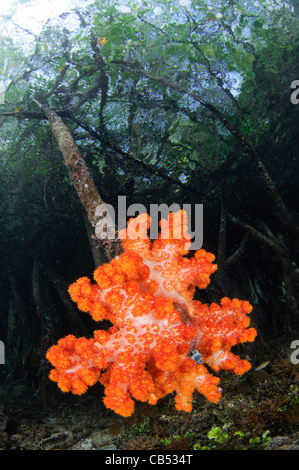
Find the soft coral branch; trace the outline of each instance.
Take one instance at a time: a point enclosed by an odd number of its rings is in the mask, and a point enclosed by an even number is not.
[[[240,375],[250,368],[250,363],[234,355],[229,349],[236,344],[253,340],[256,334],[254,328],[248,328],[250,322],[247,315],[252,309],[247,301],[222,299],[221,305],[213,304],[209,307],[193,298],[196,287],[205,288],[210,281],[210,275],[218,268],[213,262],[215,256],[201,249],[191,258],[184,257],[190,245],[190,237],[187,232],[185,211],[180,211],[169,216],[169,220],[162,220],[160,237],[152,243],[147,234],[151,221],[147,213],[129,221],[128,228],[120,233],[124,251],[119,257],[96,269],[94,273],[95,284],[84,276],[70,286],[69,291],[72,299],[82,311],[89,312],[95,321],[108,320],[114,325],[107,331],[96,330],[92,339],[78,338],[70,335],[62,339],[48,351],[47,357],[54,367],[49,376],[62,390],[80,394],[99,380],[105,387],[104,404],[122,416],[130,416],[134,410],[134,399],[154,404],[161,398],[170,393],[176,392],[175,405],[178,410],[191,411],[193,391],[197,390],[212,402],[217,402],[222,394],[218,386],[219,378],[212,375],[205,366],[192,357],[192,351],[197,351],[202,360],[217,372],[221,369],[231,370]]]

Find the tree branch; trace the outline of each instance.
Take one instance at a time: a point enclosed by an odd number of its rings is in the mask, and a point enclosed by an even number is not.
[[[299,245],[299,230],[280,195],[272,178],[256,151],[249,141],[229,122],[220,110],[210,103],[204,101],[197,93],[193,92],[182,86],[171,82],[164,77],[156,77],[143,70],[139,70],[140,73],[151,80],[162,84],[192,97],[192,98],[214,114],[245,149],[246,153],[254,163],[262,180],[278,211],[282,217],[285,224],[289,230],[297,244]]]
[[[96,208],[104,202],[97,190],[95,186],[92,178],[89,174],[88,169],[77,147],[69,130],[58,115],[54,112],[34,99],[33,101],[38,105],[48,119],[49,121],[54,135],[64,159],[66,165],[70,171],[71,180],[75,187],[81,201],[87,213],[90,222],[94,228],[97,222],[95,214]]]

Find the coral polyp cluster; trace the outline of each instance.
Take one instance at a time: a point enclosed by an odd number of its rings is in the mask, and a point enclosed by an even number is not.
[[[147,234],[151,222],[148,214],[142,214],[128,222],[127,229],[120,232],[124,251],[120,256],[95,270],[93,283],[86,277],[80,278],[69,287],[70,296],[81,311],[88,312],[95,321],[108,320],[113,324],[108,331],[96,330],[92,338],[77,338],[70,334],[49,349],[47,357],[54,367],[50,374],[50,379],[56,382],[62,391],[80,395],[99,380],[105,387],[104,405],[122,416],[130,416],[134,410],[134,399],[154,405],[165,395],[175,392],[175,405],[178,410],[191,411],[194,390],[198,391],[215,404],[220,398],[219,378],[209,372],[204,363],[216,372],[223,369],[242,374],[250,369],[250,363],[232,353],[231,348],[236,344],[254,340],[256,333],[255,328],[248,328],[250,323],[248,315],[253,307],[246,301],[224,298],[219,305],[214,303],[209,306],[193,299],[196,287],[203,289],[209,284],[211,275],[217,268],[212,254],[200,248],[191,259],[186,256],[190,242],[185,211],[168,214],[170,218],[160,221],[161,230],[158,238],[152,243]]]

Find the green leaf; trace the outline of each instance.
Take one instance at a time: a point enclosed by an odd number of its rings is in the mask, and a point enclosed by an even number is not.
[[[219,427],[213,427],[208,433],[208,438],[210,439],[214,439],[217,443],[222,444],[227,441],[228,437],[229,437],[227,432],[221,428]]]

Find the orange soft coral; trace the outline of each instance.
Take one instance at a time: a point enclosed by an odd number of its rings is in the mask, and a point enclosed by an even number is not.
[[[223,298],[220,305],[214,304],[207,306],[193,299],[196,286],[202,289],[210,283],[210,275],[218,268],[213,262],[215,256],[201,249],[191,258],[185,258],[190,242],[186,227],[186,215],[183,210],[169,216],[169,220],[162,220],[160,237],[152,243],[147,234],[151,221],[147,214],[142,214],[128,223],[128,228],[120,233],[125,251],[117,259],[96,269],[94,273],[95,285],[86,276],[79,279],[69,287],[70,296],[82,311],[89,312],[95,321],[108,320],[114,325],[107,331],[96,330],[92,339],[78,338],[70,335],[62,339],[48,351],[47,358],[54,367],[50,374],[50,379],[56,382],[63,392],[69,391],[80,395],[99,380],[105,387],[104,404],[122,416],[130,416],[134,410],[134,399],[154,404],[162,397],[175,391],[175,405],[178,410],[191,411],[193,391],[197,390],[212,402],[218,402],[222,392],[218,387],[219,379],[211,374],[201,362],[204,362],[217,372],[221,369],[230,370],[240,375],[250,369],[250,363],[233,354],[229,349],[236,344],[254,340],[256,332],[253,328],[248,328],[250,321],[247,315],[252,309],[247,301]]]

